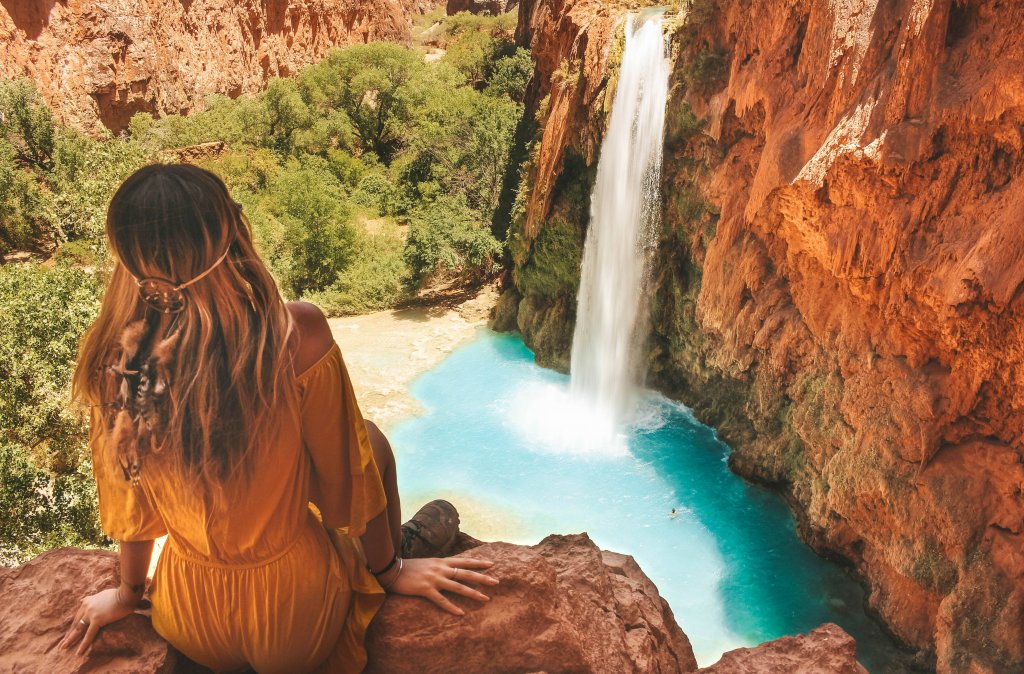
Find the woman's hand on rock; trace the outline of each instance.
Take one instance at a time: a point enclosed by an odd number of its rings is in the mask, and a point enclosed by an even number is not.
[[[388,588],[389,592],[406,595],[424,597],[432,601],[442,609],[455,615],[463,616],[466,612],[449,600],[442,592],[449,592],[482,602],[490,601],[488,596],[470,586],[470,584],[493,586],[499,582],[496,578],[477,571],[487,569],[493,565],[492,561],[465,557],[451,557],[447,558],[403,559],[403,570]]]
[[[58,645],[62,649],[69,649],[77,642],[81,642],[76,652],[80,655],[85,653],[94,641],[99,630],[104,626],[122,619],[134,612],[135,606],[129,605],[121,601],[118,588],[111,588],[83,598],[67,633]]]

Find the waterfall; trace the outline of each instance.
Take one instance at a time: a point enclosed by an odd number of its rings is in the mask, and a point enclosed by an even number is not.
[[[571,387],[573,399],[590,410],[588,416],[602,428],[592,428],[591,439],[597,433],[613,436],[620,425],[631,417],[633,398],[641,379],[640,356],[646,325],[646,286],[660,212],[660,182],[669,73],[660,13],[638,22],[631,15],[626,26],[626,42],[608,130],[602,145],[591,203],[591,217],[584,250],[576,322],[571,358]]]

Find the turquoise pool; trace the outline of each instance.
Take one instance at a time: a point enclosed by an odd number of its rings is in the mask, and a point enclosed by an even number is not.
[[[463,514],[464,530],[480,538],[533,544],[549,533],[588,532],[599,546],[634,556],[668,601],[702,665],[712,664],[724,651],[811,629],[824,622],[836,622],[857,638],[863,663],[873,672],[884,672],[896,651],[863,610],[863,590],[838,567],[817,557],[797,539],[793,518],[781,498],[732,474],[725,463],[730,449],[717,439],[713,430],[696,422],[686,409],[652,392],[643,398],[641,421],[622,432],[616,446],[592,452],[564,439],[568,377],[535,366],[532,354],[517,336],[483,332],[413,383],[412,393],[426,409],[423,415],[400,422],[390,433],[398,460],[400,488],[406,513],[438,495],[451,499]]]

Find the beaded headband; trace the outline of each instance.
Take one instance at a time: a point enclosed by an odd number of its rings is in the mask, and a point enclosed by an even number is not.
[[[191,280],[177,284],[169,280],[159,277],[136,278],[142,300],[159,312],[169,314],[182,312],[186,305],[186,296],[181,291],[197,282],[209,274],[227,258],[231,246],[230,244],[224,253],[209,267]]]

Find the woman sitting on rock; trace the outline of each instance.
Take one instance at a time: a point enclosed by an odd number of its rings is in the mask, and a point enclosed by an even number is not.
[[[107,211],[107,233],[116,261],[99,316],[84,338],[74,381],[75,396],[92,408],[91,444],[103,531],[120,542],[120,586],[84,598],[61,645],[85,653],[101,628],[132,613],[140,603],[155,538],[169,534],[150,588],[153,628],[195,662],[221,672],[251,667],[259,672],[358,672],[365,666],[364,633],[387,592],[424,596],[454,615],[463,613],[442,591],[482,601],[488,597],[467,584],[494,585],[497,580],[473,569],[486,569],[491,562],[464,557],[424,558],[445,553],[457,534],[458,516],[447,502],[434,501],[402,528],[394,461],[388,441],[373,424],[362,420],[342,357],[323,314],[310,304],[285,303],[253,244],[249,225],[220,178],[191,165],[152,165],[139,170],[118,189]]]

